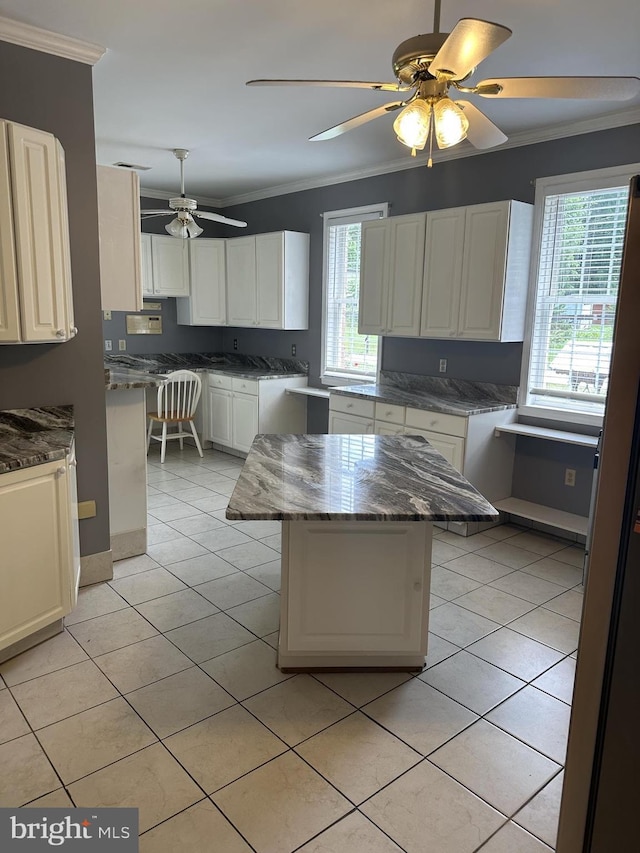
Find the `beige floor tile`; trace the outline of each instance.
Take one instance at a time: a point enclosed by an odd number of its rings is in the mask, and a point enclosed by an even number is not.
[[[264,584],[274,591],[278,592],[281,587],[281,564],[280,560],[274,560],[247,570],[246,574]]]
[[[196,663],[200,663],[255,640],[255,636],[224,613],[219,613],[173,630],[167,633],[167,637],[191,659]]]
[[[279,631],[264,636],[261,639],[268,644],[277,651],[279,643]]]
[[[353,712],[355,708],[308,675],[299,675],[266,690],[247,700],[243,703],[247,709],[290,746],[296,745]]]
[[[191,589],[185,589],[138,605],[137,610],[162,633],[213,614],[219,611],[213,604]]]
[[[281,531],[281,522],[277,521],[261,520],[255,520],[251,521],[242,521],[235,525],[236,529],[255,539],[263,539],[266,537],[279,534]]]
[[[5,682],[9,687],[88,659],[87,655],[69,632],[65,631],[1,664],[0,672]]]
[[[444,599],[440,598],[432,593],[429,600],[429,608],[430,610],[443,604],[447,601]]]
[[[481,533],[476,534],[469,536],[461,536],[450,531],[443,531],[438,538],[439,542],[451,545],[465,552],[472,552],[478,550],[491,544],[496,541]]]
[[[162,566],[167,566],[180,561],[202,555],[207,553],[206,548],[197,542],[190,538],[186,538],[167,542],[147,548],[147,553]]]
[[[454,738],[430,756],[430,760],[487,802],[508,816],[512,815],[538,790],[558,772],[559,765],[484,720],[480,720]]]
[[[92,661],[86,661],[26,682],[13,688],[14,696],[33,729],[38,729],[118,697],[118,692]]]
[[[578,645],[580,626],[578,622],[540,607],[511,622],[510,626],[513,630],[565,653],[570,653],[576,649]]]
[[[209,550],[215,552],[242,544],[253,542],[254,540],[227,524],[213,531],[193,534],[193,538]],[[225,508],[229,500],[220,496],[220,499],[224,501]]]
[[[512,822],[508,822],[484,845],[480,849],[477,853],[551,853],[551,848],[544,844],[516,825]]]
[[[215,847],[222,853],[251,853],[251,849],[212,803],[208,799],[194,805],[140,836],[139,845],[140,853],[196,853],[203,850],[203,843],[215,839]]]
[[[237,569],[229,563],[215,554],[208,553],[201,556],[171,564],[170,569],[171,573],[190,586],[196,586],[220,578],[237,573]]]
[[[448,569],[438,566],[434,566],[431,575],[431,592],[446,600],[452,600],[481,586],[480,583]]]
[[[540,555],[531,551],[528,551],[521,547],[517,547],[514,543],[514,538],[508,540],[494,543],[476,552],[477,554],[514,569],[521,569],[539,559]]]
[[[200,515],[202,511],[190,504],[180,502],[178,506],[173,505],[171,506],[155,508],[148,513],[150,518],[166,523],[176,520]],[[186,484],[191,487],[194,485],[182,479],[175,487],[172,482],[163,484],[159,483],[154,487],[168,494],[175,494],[174,489]]]
[[[488,720],[531,746],[548,757],[560,764],[564,763],[566,751],[570,713],[570,708],[564,703],[532,686],[527,686],[485,716]]]
[[[433,540],[432,547],[432,565],[439,565],[463,556],[468,551],[443,540],[446,531],[442,536]],[[455,534],[449,534],[451,537]]]
[[[431,632],[461,647],[466,646],[500,627],[499,623],[493,621],[458,606],[454,603],[449,602],[431,611],[429,628]]]
[[[134,557],[128,558],[114,562],[113,567],[113,579],[115,580],[126,577],[156,568],[160,566],[146,554],[142,554]]]
[[[3,770],[0,774],[0,807],[19,807],[60,787],[60,781],[40,745],[33,734],[28,734],[0,745],[0,766]]]
[[[536,605],[503,591],[487,586],[483,586],[456,599],[455,604],[477,613],[502,625],[506,624],[532,610]]]
[[[0,693],[0,744],[22,736],[30,732],[30,728],[9,690],[3,689]]]
[[[147,545],[156,545],[168,541],[184,538],[182,534],[172,527],[165,523],[159,522],[158,524],[152,525],[147,527]]]
[[[408,673],[376,672],[369,672],[351,673],[344,672],[340,673],[317,673],[313,676],[353,705],[359,707],[370,702],[401,684],[412,679]]]
[[[467,553],[460,557],[445,563],[444,567],[479,583],[479,584],[488,583],[513,571],[513,569],[509,567],[481,555],[474,553]]]
[[[282,681],[292,678],[291,674],[284,674],[276,667],[276,653],[270,646],[260,640],[256,641],[221,655],[200,665],[214,680],[239,701],[243,700]]]
[[[125,600],[134,605],[184,589],[185,585],[180,580],[163,568],[158,568],[109,582],[113,587]],[[173,543],[164,543],[168,546]]]
[[[527,531],[515,535],[508,540],[509,544],[515,546],[542,556],[548,556],[564,549],[567,547],[567,540],[559,539],[539,532]]]
[[[372,823],[359,812],[353,812],[345,817],[299,849],[298,853],[355,853],[401,853],[401,849]]]
[[[95,662],[122,694],[127,693],[192,666],[192,661],[164,637],[159,635],[94,658]]]
[[[575,675],[576,661],[571,657],[567,657],[538,677],[532,684],[541,690],[570,705],[572,700]]]
[[[196,667],[188,669],[127,694],[127,700],[150,727],[160,738],[164,738],[200,721],[234,704],[234,699],[201,670]]]
[[[460,647],[434,634],[429,633],[425,668],[428,669],[460,650]]]
[[[203,793],[163,745],[156,743],[114,763],[70,785],[69,790],[77,806],[86,806],[108,808],[139,808],[139,831],[143,832],[203,798]]]
[[[519,533],[524,532],[524,528],[516,525],[508,524],[502,524],[488,529],[483,532],[490,538],[499,541],[509,538]]]
[[[272,590],[253,578],[248,576],[243,572],[238,572],[197,586],[197,592],[202,595],[218,607],[223,610],[242,604],[254,599],[270,594]]]
[[[544,608],[565,616],[579,622],[581,621],[583,603],[584,599],[584,595],[574,590],[568,590],[557,597],[549,601],[544,604]]]
[[[190,505],[202,511],[207,513],[214,510],[226,508],[229,502],[228,496],[227,496],[216,493],[210,497],[199,499],[191,502]]]
[[[418,679],[413,679],[361,708],[363,712],[423,755],[427,755],[477,719],[477,715]]]
[[[560,551],[559,551],[554,554],[554,559],[568,564],[583,571],[584,559],[585,551],[583,546],[570,546]]]
[[[95,657],[157,635],[157,630],[132,607],[128,606],[126,610],[122,610],[86,621],[70,627],[69,631],[91,657]]]
[[[507,628],[503,628],[469,646],[467,651],[489,662],[526,681],[530,681],[562,659],[563,655],[559,652]]]
[[[430,851],[441,853],[473,853],[504,821],[504,817],[427,761],[423,761],[361,806],[361,811],[397,842],[407,853],[424,853]]]
[[[522,571],[517,571],[491,582],[489,586],[516,596],[535,604],[542,604],[562,593],[563,587]]]
[[[32,808],[74,808],[73,804],[65,789],[60,788],[52,792],[36,799],[28,803],[28,806]]]
[[[346,814],[351,808],[351,804],[293,753],[287,753],[235,782],[212,796],[214,801],[254,848],[262,853],[289,853]]]
[[[463,650],[417,676],[426,683],[439,690],[476,713],[482,715],[524,686],[525,682],[513,676],[477,657]]]
[[[203,514],[198,516],[182,519],[174,520],[167,523],[171,528],[186,536],[191,536],[196,533],[200,533],[213,530],[223,526],[224,522],[207,514]]]
[[[243,708],[236,705],[204,720],[166,739],[165,745],[207,793],[213,792],[286,751],[286,745]]]
[[[278,630],[280,622],[280,596],[276,593],[271,593],[259,598],[235,607],[230,608],[226,611],[229,616],[241,624],[253,633],[259,636],[264,636]]]
[[[71,613],[66,616],[64,621],[67,627],[104,614],[128,608],[128,603],[106,583],[99,583],[87,587],[81,588],[78,594],[78,603]]]
[[[546,557],[525,567],[525,571],[528,573],[564,587],[569,588],[573,587],[582,582],[582,570],[557,559],[555,554],[554,557]]]
[[[536,836],[551,847],[555,849],[558,826],[559,814],[564,774],[561,772],[538,794],[520,811],[514,817],[514,821]]]
[[[45,751],[65,784],[76,780],[153,743],[156,739],[152,732],[129,706],[121,697],[54,724],[39,731],[38,736]]]
[[[238,568],[244,570],[278,559],[279,551],[259,541],[251,540],[249,542],[218,550],[219,555]]]
[[[165,506],[180,506],[180,501],[168,494],[160,492],[157,490],[158,494],[152,496],[148,496],[147,505],[150,511]]]
[[[296,747],[296,752],[355,804],[359,804],[421,760],[422,756],[365,716],[358,712],[333,725]]]
[[[282,541],[280,532],[279,533],[264,538],[260,540],[261,543],[271,548],[281,554],[281,543]]]

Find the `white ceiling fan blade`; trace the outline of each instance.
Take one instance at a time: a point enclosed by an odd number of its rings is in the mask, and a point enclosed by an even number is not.
[[[323,141],[333,138],[385,114],[396,110],[406,105],[405,102],[392,102],[351,118],[341,123],[310,137],[309,141]]]
[[[478,19],[468,18],[463,18],[456,25],[434,58],[429,68],[431,74],[437,73],[454,80],[460,80],[467,76],[479,63],[493,52],[512,35],[512,31],[507,27],[494,23]]]
[[[636,77],[525,77],[519,78],[486,79],[477,85],[477,93],[485,97],[508,98],[550,98],[625,100],[633,97],[640,93],[640,78]],[[482,92],[482,88],[488,86],[496,87],[496,83],[502,90],[496,93]]]
[[[469,122],[469,126],[467,132],[467,138],[473,146],[479,149],[487,149],[502,144],[509,138],[474,105],[470,102],[462,100],[455,100],[457,106],[461,107]]]
[[[170,209],[159,210],[161,209],[152,209],[154,210],[147,209],[142,209],[140,212],[141,216],[151,216],[166,215],[170,215],[176,213]]]
[[[332,87],[359,88],[371,89],[381,91],[404,91],[411,87],[402,87],[395,83],[372,82],[358,81],[324,80],[306,80],[284,79],[258,79],[245,82],[247,86],[299,86]]]
[[[194,211],[193,214],[196,217],[238,227],[247,227],[247,223],[243,221],[233,219],[225,217],[219,214],[203,211]]]

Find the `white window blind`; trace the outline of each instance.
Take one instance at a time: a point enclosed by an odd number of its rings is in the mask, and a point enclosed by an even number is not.
[[[529,360],[527,405],[553,410],[602,415],[607,391],[614,325],[628,202],[628,184],[620,179],[620,186],[608,186],[573,192],[548,192],[544,194],[539,243],[539,258]]]
[[[378,354],[378,337],[374,335],[359,335],[358,328],[360,274],[361,222],[386,216],[387,204],[375,207],[349,211],[338,211],[324,215],[325,249],[324,268],[325,272],[323,334],[323,375],[342,377],[376,377]]]

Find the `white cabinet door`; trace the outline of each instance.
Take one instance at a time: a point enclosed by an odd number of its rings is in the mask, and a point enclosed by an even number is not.
[[[256,326],[257,316],[256,270],[255,236],[228,239],[226,243],[227,289],[227,312],[228,326],[251,327]]]
[[[151,234],[142,233],[140,236],[141,275],[142,287],[142,292],[143,296],[153,296],[153,270],[152,261],[151,238]]]
[[[493,204],[475,205],[467,208],[465,219],[464,253],[458,337],[479,340],[500,340],[501,320],[504,288],[509,218],[509,202],[500,202]]]
[[[140,248],[140,202],[139,179],[137,173],[133,170],[97,165],[98,215],[100,246],[100,260],[101,302],[103,310],[142,311],[142,294]]]
[[[406,426],[405,431],[406,434],[422,436],[428,440],[430,444],[442,454],[453,467],[462,472],[464,461],[464,453],[465,439],[455,436],[449,436],[444,434],[407,427]]]
[[[0,342],[19,342],[21,337],[20,324],[18,277],[17,272],[14,239],[11,181],[6,123],[0,121]]]
[[[76,599],[73,525],[77,526],[77,519],[72,516],[72,488],[71,477],[75,475],[66,459],[0,475],[0,525],[4,574],[2,595],[0,599],[0,649],[8,647],[65,616],[72,610]]]
[[[360,270],[360,288],[358,329],[360,334],[381,334],[385,331],[387,320],[387,303],[388,299],[387,278],[390,233],[387,220],[375,220],[362,223],[362,236]],[[344,252],[348,251],[345,245]]]
[[[62,183],[67,177],[60,174],[57,141],[50,133],[11,123],[7,125],[12,176],[13,210],[18,278],[19,282],[22,335],[23,342],[63,341],[71,337],[72,319],[69,315],[70,266],[65,255],[70,244],[66,218],[61,215],[63,201],[61,197]]]
[[[226,304],[225,243],[223,239],[198,238],[189,241],[190,298],[177,300],[177,320],[179,324],[213,326],[226,325]]]
[[[226,446],[232,446],[232,396],[231,392],[214,388],[209,388],[208,421],[208,433],[205,438],[215,443]]]
[[[443,338],[457,336],[462,278],[462,266],[465,229],[465,207],[431,212],[427,213],[422,306],[420,336]]]
[[[374,424],[374,433],[377,435],[397,435],[404,434],[405,428],[401,426],[384,422],[376,421]]]
[[[257,325],[266,328],[283,328],[283,300],[284,280],[285,236],[283,231],[255,236],[256,280],[256,317]]]
[[[386,332],[394,335],[417,336],[420,330],[420,313],[422,297],[424,251],[425,241],[425,213],[408,216],[393,217],[385,221],[390,229],[390,254],[388,272],[388,302]]]
[[[344,414],[341,412],[330,411],[329,416],[329,433],[336,434],[372,434],[374,429],[374,420],[353,415]]]
[[[259,411],[258,396],[233,392],[232,439],[232,446],[237,449],[248,453],[259,428]]]
[[[189,296],[188,252],[187,245],[189,240],[154,234],[151,238],[153,277],[153,286],[154,294],[161,296]]]

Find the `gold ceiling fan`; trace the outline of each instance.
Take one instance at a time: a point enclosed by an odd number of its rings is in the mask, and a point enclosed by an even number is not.
[[[626,100],[640,93],[640,77],[523,77],[487,79],[471,86],[462,85],[472,74],[478,65],[512,35],[512,31],[503,25],[472,18],[461,18],[450,34],[439,32],[441,0],[435,0],[433,32],[412,37],[402,42],[393,52],[392,63],[397,83],[329,80],[288,80],[262,79],[247,81],[248,86],[320,86],[371,89],[388,92],[401,92],[404,99],[391,102],[346,120],[311,137],[310,141],[328,140],[385,114],[402,109],[393,124],[398,140],[412,149],[412,154],[429,144],[429,167],[434,138],[438,148],[443,149],[457,144],[466,138],[478,149],[487,149],[504,143],[508,137],[469,100],[449,97],[450,92],[492,98],[543,98]]]

